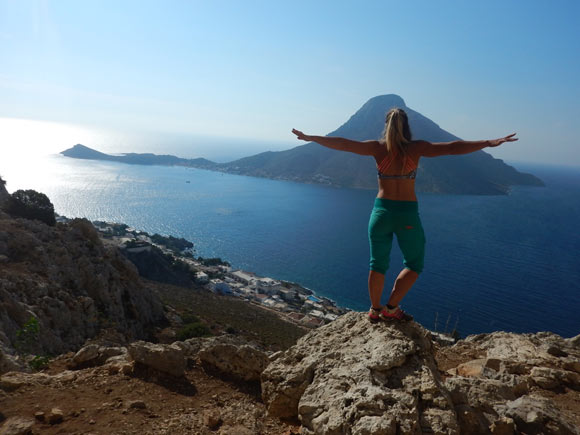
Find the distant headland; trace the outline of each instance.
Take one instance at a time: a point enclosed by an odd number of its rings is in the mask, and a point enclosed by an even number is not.
[[[268,151],[226,163],[216,163],[203,158],[187,159],[166,155],[131,153],[119,155],[109,155],[79,144],[62,152],[64,156],[81,159],[115,161],[129,164],[183,166],[242,175],[350,188],[373,189],[377,187],[375,163],[372,158],[331,150],[314,143],[308,143],[288,150],[275,152]],[[423,158],[420,163],[416,185],[417,191],[435,193],[454,194],[499,195],[508,193],[512,185],[544,186],[543,181],[531,174],[522,173],[481,150],[472,154],[442,157],[435,159]],[[340,136],[355,140],[371,140],[380,137],[384,124],[385,113],[392,107],[402,107],[407,112],[414,137],[436,142],[452,141],[460,139],[444,130],[431,120],[406,106],[404,100],[396,94],[375,97],[366,102],[348,121],[326,136]]]

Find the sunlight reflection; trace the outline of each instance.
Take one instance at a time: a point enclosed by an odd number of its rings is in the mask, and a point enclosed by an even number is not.
[[[63,150],[83,141],[91,143],[95,133],[89,129],[69,124],[13,118],[0,118],[0,142],[2,146],[0,157],[3,159],[8,159],[17,156],[46,155],[58,153]]]

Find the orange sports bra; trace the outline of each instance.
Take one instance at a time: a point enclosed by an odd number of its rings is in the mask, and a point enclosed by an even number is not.
[[[389,175],[385,174],[394,161],[396,156],[396,153],[389,153],[377,166],[379,179],[415,179],[417,172],[417,167],[411,159],[408,159],[406,155],[404,155],[403,160],[403,170],[407,173],[400,175]]]

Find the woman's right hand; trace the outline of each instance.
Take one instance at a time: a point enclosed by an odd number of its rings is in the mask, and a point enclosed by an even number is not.
[[[296,129],[292,129],[292,133],[294,133],[297,137],[299,140],[310,141],[310,140],[309,136],[305,135],[303,132]]]
[[[489,140],[489,147],[496,147],[506,142],[511,142],[516,141],[519,139],[515,137],[513,137],[517,134],[515,133],[505,136],[505,137],[493,140]]]

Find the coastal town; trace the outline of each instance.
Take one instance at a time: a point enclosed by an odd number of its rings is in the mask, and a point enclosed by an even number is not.
[[[274,311],[287,320],[306,327],[315,328],[330,322],[350,310],[338,306],[332,300],[322,296],[315,295],[314,292],[296,283],[260,276],[248,271],[233,268],[226,262],[219,259],[206,259],[194,256],[193,244],[184,239],[149,234],[123,224],[99,221],[92,222],[104,243],[117,247],[130,256],[148,255],[157,249],[174,263],[178,263],[181,269],[187,269],[192,279],[192,284],[207,291],[227,297],[237,297],[266,309]],[[68,218],[59,216],[56,221],[67,222]]]

